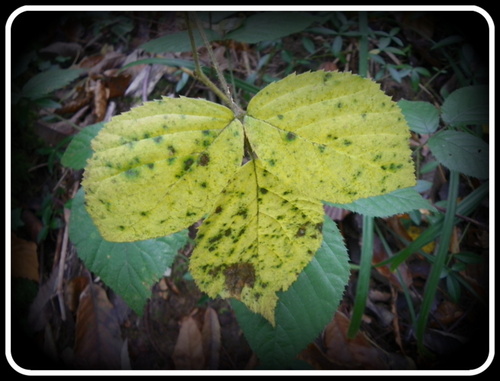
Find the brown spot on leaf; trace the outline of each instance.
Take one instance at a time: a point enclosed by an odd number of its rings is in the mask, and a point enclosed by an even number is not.
[[[249,263],[238,263],[230,266],[224,270],[225,282],[227,288],[232,295],[239,297],[242,291],[244,286],[252,287],[254,286],[255,278],[255,271],[253,265]]]
[[[210,161],[210,156],[206,153],[202,153],[199,158],[199,160],[198,162],[200,166],[207,166]]]

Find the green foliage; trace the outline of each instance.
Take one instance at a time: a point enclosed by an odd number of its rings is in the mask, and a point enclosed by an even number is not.
[[[263,41],[275,40],[288,35],[302,31],[308,27],[314,20],[312,16],[304,12],[269,12],[257,13],[249,16],[245,19],[238,19],[238,22],[233,18],[230,23],[226,17],[230,14],[226,12],[211,12],[210,15],[203,14],[206,21],[213,21],[215,25],[207,24],[208,28],[204,30],[209,41],[224,40],[230,40],[247,43],[257,43]],[[173,33],[150,41],[142,45],[143,49],[151,53],[172,52],[185,52],[191,50],[188,33],[187,31]],[[196,47],[202,45],[203,41],[198,30],[194,34]],[[220,13],[220,17],[216,16]]]
[[[430,103],[424,102],[400,100],[399,104],[411,130],[420,134],[431,135],[427,143],[438,162],[451,170],[455,170],[468,176],[484,179],[489,177],[489,148],[487,143],[480,137],[465,129],[468,125],[481,126],[487,123],[489,118],[488,95],[488,90],[486,86],[469,86],[456,90],[446,98],[440,111]],[[446,126],[445,130],[437,131],[441,119]]]
[[[403,99],[398,102],[399,107],[401,108],[411,130],[420,134],[430,134],[435,132],[439,125],[439,110],[433,105],[431,103],[418,101],[409,101]]]
[[[308,343],[312,342],[320,331],[330,320],[342,297],[344,287],[349,273],[348,268],[348,256],[341,234],[333,221],[325,217],[323,228],[324,241],[313,259],[300,275],[295,283],[286,291],[279,293],[279,300],[276,310],[276,323],[274,327],[260,315],[252,312],[242,303],[233,299],[231,303],[236,313],[240,325],[244,331],[251,346],[261,360],[261,367],[265,369],[290,369],[293,365],[293,359]]]
[[[236,299],[231,301],[239,322],[250,344],[259,357],[263,368],[292,368],[294,356],[317,335],[334,313],[342,294],[348,272],[346,251],[337,228],[331,220],[325,219],[320,247],[289,288],[278,291],[274,322],[267,314],[267,319]],[[299,67],[310,67],[314,57],[325,52],[345,63],[347,43],[362,35],[355,29],[356,20],[338,11],[321,20],[322,25],[311,27],[311,22],[320,20],[304,13],[291,13],[284,23],[282,14],[262,13],[243,18],[233,13],[216,13],[202,18],[209,41],[232,40],[256,44],[256,49],[274,46],[276,51],[262,56],[257,70],[264,70],[275,54],[281,54],[285,75]],[[484,140],[480,125],[488,123],[487,90],[484,86],[462,87],[448,96],[443,89],[444,99],[441,109],[428,102],[401,100],[398,104],[411,130],[415,133],[430,136],[425,142],[439,163],[453,172],[482,179],[488,179],[488,145]],[[74,201],[71,236],[87,266],[123,297],[136,312],[141,312],[150,293],[150,287],[171,263],[175,254],[187,241],[185,231],[164,237],[132,243],[109,242],[103,238],[87,213],[81,190]],[[425,256],[421,249],[428,243],[439,240],[446,245],[452,227],[460,221],[455,215],[467,216],[479,205],[487,194],[486,182],[458,204],[451,198],[446,205],[447,213],[441,213],[419,194],[420,188],[398,189],[383,195],[352,200],[346,199],[330,204],[370,217],[382,217],[408,212],[418,221],[418,208],[432,211],[429,228],[419,237],[386,261],[395,271],[412,253],[419,252]],[[370,58],[380,69],[374,78],[381,79],[388,75],[398,82],[408,77],[414,90],[418,90],[423,77],[431,77],[428,69],[404,63],[412,53],[401,40],[398,27],[386,31],[369,31],[368,37],[376,46],[370,53]],[[468,253],[449,255],[445,246],[435,257],[427,256],[435,268],[426,290],[424,309],[419,319],[413,312],[419,340],[423,338],[429,304],[434,298],[438,280],[446,278],[447,291],[457,301],[463,288],[472,289],[459,273],[469,264],[479,259]],[[279,160],[290,165],[292,169],[280,168],[280,172],[292,174],[300,162],[288,153],[282,157],[271,152],[289,150],[289,142],[262,148],[260,144],[271,136],[260,123],[262,119],[274,127],[280,116],[276,113],[267,119],[257,114],[259,122],[254,122],[252,114],[244,121],[246,149],[258,154],[261,161],[253,160],[250,154],[244,160],[251,160],[256,184],[262,180],[271,163]],[[74,169],[82,169],[92,154],[90,142],[104,126],[95,125],[86,128],[74,138],[62,159],[64,165]],[[186,31],[155,39],[142,46],[147,51],[154,53],[191,50]],[[279,38],[307,29],[309,32],[332,36],[329,46],[319,46],[313,38],[303,37],[301,43],[310,56],[305,58],[285,48]],[[238,297],[243,288],[255,282],[253,274],[248,276],[248,268],[236,263],[226,267],[241,277],[230,278],[227,271],[222,281],[230,292],[224,296]],[[196,215],[196,220],[204,217],[215,226],[224,222],[210,219],[221,206],[235,202],[227,195]],[[199,231],[206,237],[198,237],[197,246],[209,251],[218,236],[217,231],[203,226]],[[194,69],[192,61],[175,59],[151,58],[131,64],[157,63]],[[256,71],[246,81],[235,79],[236,87],[252,93],[258,93]],[[443,50],[461,41],[458,37],[436,43],[433,49]],[[362,258],[366,285],[369,281],[371,257]],[[282,140],[292,136],[285,127],[280,127]],[[196,157],[198,163],[207,161],[201,150]],[[322,169],[315,172],[313,177],[328,177]],[[398,65],[388,60],[396,56],[404,62]],[[455,71],[468,70],[462,65],[452,65]],[[201,46],[201,36],[195,32],[195,43]],[[469,53],[464,48],[460,53],[463,60]],[[297,157],[307,157],[303,151],[295,151]],[[25,94],[37,94],[29,86]],[[264,82],[277,79],[263,76]],[[360,291],[359,300],[367,297]],[[454,197],[456,189],[452,189],[450,195]],[[241,127],[232,126],[233,132]],[[362,310],[356,316],[362,316]]]
[[[384,217],[391,216],[396,214],[405,213],[419,209],[431,210],[435,210],[428,200],[424,199],[416,189],[416,187],[411,188],[399,189],[387,194],[383,195],[360,199],[348,204],[339,204],[327,202],[325,204],[352,211],[359,214],[374,217]]]
[[[439,162],[451,170],[455,170],[466,175],[482,179],[488,178],[489,174],[489,149],[488,144],[481,139],[466,132],[456,131],[442,131],[431,137],[428,143],[429,147]]]
[[[92,150],[90,149],[90,143],[93,138],[95,138],[104,125],[103,123],[98,123],[86,127],[80,132],[74,136],[65,151],[61,159],[61,163],[63,166],[77,170],[83,169],[86,165],[87,161],[92,155]]]
[[[478,125],[487,124],[489,120],[489,100],[488,87],[484,85],[475,85],[460,88],[455,91],[446,98],[442,106],[442,118],[445,123],[453,127],[458,127],[466,125]]]
[[[69,234],[71,240],[78,250],[78,254],[89,270],[99,275],[105,283],[124,299],[127,304],[138,314],[142,314],[147,300],[151,294],[151,288],[171,265],[177,253],[187,242],[187,230],[166,237],[129,243],[113,243],[104,240],[95,226],[84,205],[84,196],[83,189],[80,189],[72,202]]]
[[[23,87],[20,95],[31,100],[38,100],[49,95],[50,93],[67,85],[79,77],[85,70],[81,69],[52,69],[40,73],[31,78]]]

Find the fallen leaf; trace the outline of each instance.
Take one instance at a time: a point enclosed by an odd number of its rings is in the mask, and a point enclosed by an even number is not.
[[[24,278],[39,282],[39,277],[37,247],[36,243],[19,238],[15,234],[11,234],[11,265],[12,277]]]
[[[203,352],[202,339],[202,335],[194,318],[190,316],[187,316],[181,322],[181,326],[179,334],[172,357],[177,370],[197,370],[204,369],[205,359]]]
[[[71,311],[75,313],[77,311],[81,294],[87,286],[89,282],[89,278],[86,276],[78,276],[68,281],[64,290],[64,296],[65,302],[69,309]]]
[[[221,340],[221,329],[217,314],[215,310],[209,307],[205,310],[202,332],[202,341],[204,354],[206,361],[206,365],[207,369],[218,369],[219,364]]]
[[[367,335],[360,330],[352,340],[347,337],[347,332],[349,327],[350,321],[347,316],[340,312],[337,312],[333,320],[325,329],[323,338],[326,349],[326,354],[329,360],[336,365],[336,369],[353,370],[370,370],[407,369],[413,369],[414,365],[411,359],[396,353],[387,353],[370,340]]]
[[[99,122],[104,119],[109,98],[109,89],[104,85],[103,81],[99,79],[95,82],[94,89],[94,112],[96,116],[96,121]]]
[[[81,294],[77,312],[75,332],[75,343],[74,347],[75,361],[77,366],[82,369],[112,369],[117,370],[121,369],[123,340],[121,338],[121,333],[119,324],[113,311],[114,307],[109,300],[104,289],[96,284],[90,283]]]

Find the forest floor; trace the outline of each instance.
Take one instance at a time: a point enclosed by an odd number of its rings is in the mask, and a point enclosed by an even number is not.
[[[69,140],[80,129],[126,111],[145,100],[157,99],[162,95],[213,98],[205,87],[176,68],[163,65],[139,65],[120,71],[126,63],[150,56],[139,47],[152,39],[185,28],[180,14],[164,12],[123,12],[94,15],[77,14],[54,15],[44,33],[33,34],[31,42],[20,44],[18,30],[29,27],[30,16],[20,17],[14,27],[13,58],[17,59],[15,83],[20,87],[33,75],[51,65],[74,66],[88,70],[88,75],[75,86],[66,86],[51,94],[52,100],[63,104],[54,114],[48,104],[13,112],[12,131],[11,229],[12,263],[12,358],[23,369],[83,369],[81,356],[105,344],[106,332],[96,335],[93,348],[77,348],[78,335],[91,334],[76,323],[77,304],[90,298],[89,314],[99,314],[100,308],[110,308],[119,323],[121,340],[119,369],[148,370],[200,369],[239,370],[258,369],[258,360],[251,350],[228,301],[207,299],[186,275],[186,256],[179,255],[171,268],[154,286],[143,315],[139,316],[94,274],[87,270],[67,236],[68,209],[63,208],[79,189],[82,172],[62,167],[60,159]],[[298,356],[315,370],[373,370],[474,369],[482,365],[488,356],[489,329],[489,205],[486,199],[480,207],[455,227],[450,250],[476,253],[485,260],[469,264],[460,271],[471,287],[462,289],[458,298],[450,294],[444,277],[433,305],[424,344],[432,355],[426,356],[418,351],[402,281],[417,305],[424,292],[431,265],[425,256],[415,254],[399,267],[400,278],[386,267],[373,268],[367,304],[360,331],[354,339],[346,338],[355,296],[358,272],[354,268],[338,311],[316,340]],[[222,69],[231,68],[235,76],[244,79],[255,73],[253,85],[263,88],[267,78],[282,78],[290,71],[327,70],[358,71],[357,38],[345,38],[339,55],[312,55],[305,40],[331,46],[334,37],[306,30],[271,44],[213,44]],[[399,27],[397,35],[407,49],[402,57],[388,52],[385,59],[433,70],[433,78],[421,76],[416,88],[408,76],[398,80],[386,73],[379,81],[383,90],[395,100],[406,99],[437,103],[442,88],[455,89],[458,81],[446,61],[429,50],[428,39],[443,39],[449,31],[440,28],[437,16],[383,14],[369,16],[371,29],[386,32]],[[361,215],[328,207],[327,212],[337,223],[345,239],[351,263],[359,264],[361,228]],[[424,196],[435,203],[446,198],[448,183],[446,169],[437,166],[421,177],[433,184]],[[418,228],[407,229],[408,214],[377,220],[378,226],[386,233],[391,230],[410,240],[421,234]],[[463,197],[478,185],[477,180],[463,177],[459,197]],[[374,263],[383,261],[388,256],[381,241],[375,239]],[[158,54],[167,58],[192,59],[191,52]],[[217,349],[218,355],[199,353],[206,346]],[[381,64],[373,61],[368,68],[373,77]],[[254,70],[266,55],[271,58],[260,71]],[[431,152],[422,149],[422,162],[430,161]],[[423,137],[413,134],[412,141],[417,146]],[[345,20],[355,20],[357,15],[346,13]],[[201,59],[206,60],[206,49],[200,48]],[[88,291],[89,282],[96,286]],[[241,89],[237,96],[244,99]],[[428,248],[432,254],[434,242]]]

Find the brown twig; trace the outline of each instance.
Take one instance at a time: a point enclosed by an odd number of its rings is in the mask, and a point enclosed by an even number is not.
[[[58,266],[58,271],[56,287],[56,292],[58,299],[61,314],[61,318],[64,322],[66,319],[65,309],[64,294],[63,286],[64,278],[64,270],[66,259],[68,245],[69,239],[69,222],[71,211],[65,208],[64,211],[64,220],[65,224]],[[73,199],[77,191],[79,186],[78,182],[76,182],[73,187],[71,194],[71,199]]]
[[[464,220],[465,221],[469,222],[483,228],[487,229],[488,227],[487,225],[483,223],[469,217],[459,214],[455,214],[456,217]],[[446,208],[436,205],[434,205],[435,208],[440,211],[444,213],[446,213]]]

